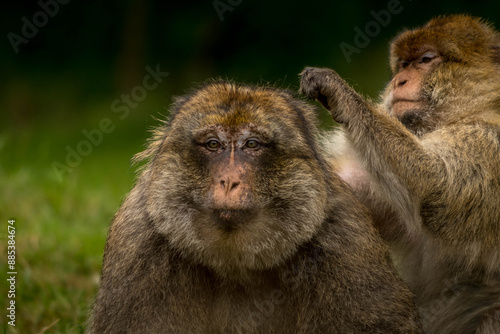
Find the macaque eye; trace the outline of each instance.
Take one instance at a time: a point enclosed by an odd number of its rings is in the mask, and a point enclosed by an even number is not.
[[[252,149],[258,148],[257,147],[261,144],[256,140],[251,139],[246,142],[244,147]]]
[[[400,62],[400,68],[404,68],[403,69],[409,66],[411,64],[409,63],[411,62],[407,61],[404,60]]]
[[[218,149],[222,146],[220,142],[214,139],[212,139],[206,142],[206,146],[209,150],[213,150],[214,151]]]
[[[421,58],[420,63],[427,63],[431,62],[434,58],[435,57],[429,57],[425,56]]]
[[[425,52],[420,58],[419,63],[429,63],[437,57],[437,54],[434,52]]]

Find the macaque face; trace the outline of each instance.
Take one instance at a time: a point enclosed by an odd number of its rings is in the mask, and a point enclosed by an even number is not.
[[[397,71],[389,85],[392,91],[387,102],[389,106],[392,115],[401,120],[405,117],[406,113],[412,111],[425,110],[428,106],[428,102],[424,100],[422,93],[422,85],[424,78],[428,75],[442,62],[442,58],[437,50],[431,47],[421,49],[424,51],[405,57],[399,58]]]
[[[269,140],[269,136],[258,127],[248,125],[227,129],[221,125],[210,125],[203,128],[196,136],[195,141],[198,148],[198,152],[209,173],[207,180],[210,184],[203,205],[206,209],[210,211],[220,227],[229,231],[235,229],[237,225],[250,221],[259,209],[259,204],[254,195],[254,180],[258,178],[262,161],[273,149]]]
[[[264,270],[279,264],[296,251],[298,246],[313,235],[325,218],[326,188],[325,176],[322,172],[314,151],[317,144],[309,139],[308,129],[312,127],[315,114],[305,106],[300,109],[294,108],[295,100],[283,94],[263,89],[253,91],[248,88],[229,84],[215,84],[200,90],[183,103],[170,124],[171,131],[166,133],[151,170],[152,180],[148,197],[148,211],[154,222],[156,230],[167,237],[173,246],[182,252],[188,258],[213,269],[222,276],[242,277],[252,270]]]

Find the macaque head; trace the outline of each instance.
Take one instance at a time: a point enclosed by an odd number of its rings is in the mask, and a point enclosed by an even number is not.
[[[157,231],[165,236],[181,254],[224,275],[240,277],[244,271],[267,269],[279,264],[292,255],[303,242],[310,239],[325,218],[326,189],[324,164],[318,154],[316,116],[312,108],[282,90],[241,85],[230,82],[213,82],[176,101],[167,125],[157,131],[156,136],[149,149],[149,164],[144,172],[150,180],[150,188],[146,198],[148,211]]]
[[[384,100],[385,106],[389,113],[398,119],[411,130],[418,134],[431,131],[441,122],[446,120],[448,116],[442,113],[442,108],[450,110],[450,103],[456,100],[455,96],[460,95],[474,98],[474,92],[470,91],[471,80],[481,80],[471,73],[471,69],[476,73],[484,69],[489,70],[500,63],[500,38],[493,28],[479,19],[464,15],[453,15],[435,18],[421,28],[406,31],[397,36],[391,44],[390,53],[391,69],[393,73],[393,77],[386,89]]]

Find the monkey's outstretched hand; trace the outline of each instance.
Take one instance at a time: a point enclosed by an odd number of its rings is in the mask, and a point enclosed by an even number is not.
[[[300,92],[310,99],[316,99],[330,112],[334,120],[339,123],[345,123],[356,113],[360,113],[361,109],[370,109],[365,100],[350,87],[334,70],[326,68],[321,68],[307,67],[300,73],[301,79],[300,88]]]
[[[435,184],[437,176],[436,171],[445,167],[439,164],[440,160],[436,158],[420,144],[416,136],[406,129],[401,122],[387,113],[379,112],[374,104],[360,95],[333,70],[325,68],[306,67],[301,74],[300,92],[309,98],[318,100],[331,114],[335,121],[342,124],[347,137],[353,146],[366,161],[370,172],[378,178],[383,178],[388,184],[392,184],[394,175],[398,175],[403,181],[405,187],[401,189],[400,197],[419,196],[426,192],[425,184]],[[422,184],[422,177],[431,178],[428,183]],[[419,164],[408,163],[408,161],[419,161]],[[396,186],[390,186],[393,193]],[[383,149],[391,146],[391,150]],[[408,194],[409,189],[412,195]],[[415,174],[420,176],[415,178]]]

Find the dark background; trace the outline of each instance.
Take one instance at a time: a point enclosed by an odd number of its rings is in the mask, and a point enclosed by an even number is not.
[[[437,15],[451,13],[468,13],[488,19],[495,24],[500,18],[500,3],[491,1],[420,1],[400,0],[402,11],[392,16],[389,24],[381,30],[359,54],[353,54],[350,64],[343,55],[339,45],[343,42],[354,45],[355,27],[364,30],[367,23],[374,20],[370,12],[385,10],[390,1],[304,1],[220,0],[232,9],[224,12],[222,22],[212,1],[157,1],[153,0],[107,1],[64,1],[68,4],[60,4],[58,11],[27,43],[19,45],[19,52],[15,53],[6,35],[10,33],[21,35],[24,16],[33,23],[33,15],[43,9],[37,1],[11,1],[3,6],[1,16],[3,39],[1,46],[1,103],[8,126],[26,127],[41,123],[53,123],[54,119],[80,122],[94,112],[97,104],[110,102],[140,83],[147,65],[153,67],[157,64],[170,75],[154,94],[164,97],[167,106],[172,95],[182,94],[185,89],[210,77],[221,76],[252,83],[268,82],[295,89],[298,83],[297,74],[306,65],[333,67],[364,93],[375,97],[388,78],[387,45],[391,38],[405,27],[416,27]]]
[[[363,31],[374,19],[372,11],[379,13],[395,1],[265,1],[261,0],[181,1],[136,0],[122,1],[67,1],[64,5],[53,0],[4,2],[0,14],[2,41],[0,45],[0,208],[0,264],[5,268],[7,219],[16,218],[17,314],[16,328],[6,325],[4,311],[0,312],[0,323],[10,333],[32,333],[47,332],[66,333],[81,332],[96,288],[107,228],[123,197],[133,184],[134,174],[129,161],[132,155],[142,150],[150,128],[159,123],[152,116],[161,118],[168,114],[168,106],[173,96],[183,94],[187,89],[212,77],[224,77],[255,84],[271,84],[297,91],[298,74],[306,65],[332,67],[359,91],[375,99],[390,77],[387,58],[388,42],[405,27],[415,27],[440,14],[467,13],[487,19],[493,24],[500,25],[500,3],[496,1],[434,1],[400,0],[400,13],[390,15],[390,22],[372,33],[369,41],[348,59],[341,50],[341,42],[355,47],[356,28]],[[142,87],[148,67],[170,73],[122,118],[113,107],[113,102]],[[94,138],[95,144],[90,145],[84,131],[95,133],[106,118],[111,122],[112,130]],[[324,128],[333,124],[324,111],[319,110]],[[26,40],[15,48],[9,40],[15,35]],[[26,27],[35,21],[39,23],[36,32]],[[52,11],[51,15],[41,13],[44,6]],[[67,166],[58,172],[56,166]],[[2,299],[8,292],[1,290]]]

